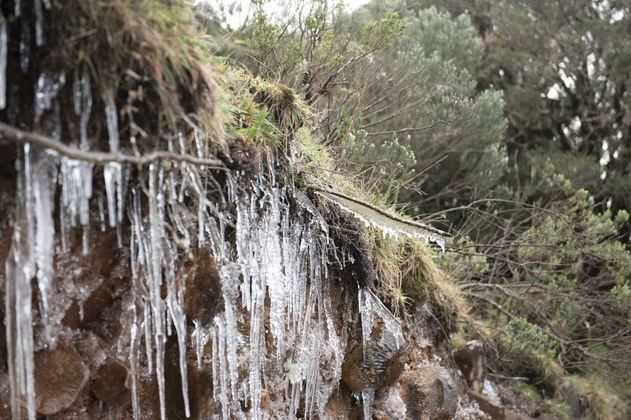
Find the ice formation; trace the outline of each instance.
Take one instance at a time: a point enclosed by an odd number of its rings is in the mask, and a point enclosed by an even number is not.
[[[445,240],[444,236],[432,228],[423,226],[415,222],[405,222],[397,217],[393,216],[386,216],[384,212],[379,212],[373,208],[348,199],[340,195],[324,191],[318,191],[320,195],[333,202],[368,226],[373,226],[381,230],[385,236],[389,236],[397,238],[403,235],[412,238],[424,239],[426,243],[435,243],[444,253],[445,247]]]
[[[298,216],[293,215],[289,200],[294,191],[270,185],[264,178],[253,183],[251,192],[243,194],[239,183],[233,183],[230,189],[237,204],[236,237],[236,255],[227,255],[220,270],[225,311],[217,317],[211,333],[213,344],[213,362],[214,394],[221,404],[224,419],[238,415],[238,398],[244,396],[252,402],[251,418],[263,418],[260,403],[263,389],[280,391],[276,395],[286,395],[284,414],[293,418],[303,400],[307,418],[322,411],[333,388],[325,389],[328,381],[322,378],[320,364],[327,360],[332,363],[336,384],[341,374],[342,353],[341,342],[333,323],[325,280],[326,274],[327,236],[318,223],[313,223],[308,208],[298,207]],[[286,369],[286,380],[280,383],[271,383],[264,380],[265,365],[270,359]],[[264,315],[269,310],[270,328],[274,349],[269,355],[264,342]],[[249,358],[247,382],[238,377],[238,354],[248,353]],[[249,344],[237,329],[236,314],[249,323]],[[220,249],[227,247],[217,244]]]
[[[6,104],[6,70],[7,66],[8,44],[7,22],[3,15],[0,12],[0,109],[4,109]]]
[[[11,249],[4,268],[7,280],[5,297],[7,344],[12,413],[14,418],[36,418],[33,355],[38,343],[34,343],[33,325],[40,321],[44,328],[43,345],[55,345],[48,326],[54,280],[54,252],[69,253],[70,228],[81,227],[83,254],[90,253],[90,230],[97,221],[101,229],[116,228],[120,246],[126,238],[132,276],[128,301],[127,341],[120,345],[119,356],[128,358],[133,417],[143,418],[139,392],[141,376],[154,375],[158,386],[161,419],[166,418],[165,348],[168,335],[176,336],[185,415],[190,416],[186,353],[193,350],[199,368],[209,364],[212,371],[212,392],[224,418],[265,418],[270,408],[261,403],[266,393],[275,395],[272,408],[276,416],[290,418],[300,413],[307,418],[320,416],[340,380],[346,340],[344,331],[336,331],[336,315],[331,300],[328,268],[330,251],[329,226],[310,199],[288,183],[263,177],[251,178],[227,172],[223,186],[209,174],[186,163],[157,162],[139,169],[145,185],[131,187],[131,167],[114,162],[99,167],[90,162],[59,156],[25,144],[16,162],[18,180]],[[33,101],[34,129],[42,132],[43,121],[54,121],[52,131],[41,133],[85,151],[96,149],[90,131],[95,103],[104,111],[109,153],[122,152],[115,90],[97,92],[87,71],[67,75],[73,86],[66,86],[66,73],[41,73],[37,80]],[[211,320],[187,319],[184,310],[184,285],[177,275],[188,252],[194,246],[209,248],[219,270],[223,310]],[[398,322],[367,288],[358,293],[364,345],[370,336],[375,321],[383,322],[399,341],[403,337]],[[70,139],[62,138],[59,95],[63,88],[71,89],[77,131]],[[47,0],[33,0],[35,46],[44,45],[44,9],[51,6]],[[6,21],[0,18],[0,109],[4,105],[7,38]],[[187,153],[186,131],[179,129],[165,136],[170,151]],[[30,28],[22,28],[20,43],[20,67],[25,71],[29,68]],[[33,319],[31,280],[37,278],[41,319]],[[187,121],[193,138],[194,152],[201,158],[204,153],[200,130]],[[104,191],[93,191],[93,171],[103,170]],[[367,418],[375,391],[367,389],[361,393]],[[210,342],[211,358],[203,352]],[[22,9],[19,2],[15,2],[17,16]],[[122,226],[130,227],[124,239]],[[196,214],[189,215],[190,202]],[[277,374],[268,374],[271,365]]]
[[[372,336],[376,321],[383,323],[384,330],[394,339],[394,345],[398,350],[403,344],[404,340],[402,327],[396,318],[379,299],[368,288],[360,288],[358,296],[358,307],[360,315],[362,332],[362,343],[364,360],[366,360],[368,344]],[[372,407],[375,391],[371,388],[365,388],[361,393],[363,405],[364,419],[372,419]]]
[[[161,418],[166,418],[164,355],[167,335],[176,334],[185,413],[189,415],[186,354],[189,348],[195,352],[198,366],[211,365],[213,395],[220,405],[223,419],[244,415],[240,401],[250,401],[248,416],[255,419],[266,417],[261,402],[264,391],[285,397],[275,403],[274,411],[292,418],[301,409],[308,418],[322,413],[341,376],[345,340],[336,329],[328,288],[329,228],[307,196],[289,186],[274,185],[268,179],[227,178],[227,197],[222,201],[235,203],[235,213],[220,211],[218,205],[209,200],[198,172],[184,164],[166,167],[157,162],[148,167],[147,189],[131,188],[128,206],[121,197],[127,191],[123,181],[121,194],[111,195],[117,223],[129,222],[129,251],[132,274],[128,354],[134,418],[142,418],[138,390],[143,364],[158,382]],[[91,164],[64,158],[53,159],[51,155],[26,145],[20,163],[16,228],[10,257],[7,263],[7,309],[13,406],[19,416],[20,405],[15,401],[33,396],[33,341],[29,278],[37,277],[44,309],[51,289],[55,238],[53,192],[58,184],[60,191],[60,242],[64,242],[63,226],[90,225],[91,211],[100,213],[104,220],[102,199],[92,204]],[[182,195],[198,199],[197,216],[203,220],[194,226],[205,231],[196,233],[215,256],[221,281],[221,294],[224,308],[209,325],[195,319],[189,332],[183,308],[184,285],[176,279],[180,262],[176,248],[191,246],[191,225],[185,223],[180,199]],[[362,288],[359,292],[359,307],[364,343],[368,340],[375,322],[382,322],[399,343],[403,339],[400,324],[372,292]],[[81,115],[90,109],[89,91],[79,87],[76,91],[77,114]],[[372,389],[361,392],[367,417],[374,395]],[[269,362],[283,369],[280,380],[266,375]],[[203,347],[210,341],[213,355],[207,360],[203,355]],[[234,226],[234,239],[228,240],[225,233],[226,223]],[[265,329],[268,315],[271,344],[266,345]],[[34,418],[34,402],[26,404],[29,417]],[[119,218],[119,209],[124,209],[125,220]],[[247,325],[245,335],[238,325]]]

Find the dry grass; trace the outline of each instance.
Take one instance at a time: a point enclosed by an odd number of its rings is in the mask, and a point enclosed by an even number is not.
[[[188,133],[194,129],[202,138],[207,156],[211,153],[212,146],[223,142],[223,122],[217,104],[221,97],[220,77],[214,72],[211,51],[211,40],[195,29],[194,17],[189,3],[182,0],[167,1],[153,0],[113,0],[109,1],[91,0],[71,0],[55,3],[51,11],[51,21],[59,22],[48,33],[50,49],[42,60],[43,67],[64,69],[67,74],[80,74],[87,71],[92,78],[95,99],[112,91],[121,115],[128,124],[130,135],[142,140],[148,147],[155,147],[161,133],[185,129]],[[99,112],[97,102],[95,112]]]

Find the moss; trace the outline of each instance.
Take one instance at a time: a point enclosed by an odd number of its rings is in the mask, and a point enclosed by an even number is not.
[[[454,329],[458,316],[466,316],[467,309],[459,290],[453,281],[438,268],[435,261],[437,257],[422,240],[402,237],[396,239],[383,234],[381,230],[363,225],[361,234],[364,242],[374,251],[373,263],[377,276],[376,290],[378,295],[395,313],[404,314],[418,303],[429,302],[446,326],[445,331]],[[296,175],[306,187],[331,188],[346,195],[376,206],[404,220],[408,217],[394,206],[387,195],[376,188],[372,188],[356,183],[356,176],[339,167],[330,150],[313,136],[305,126],[296,131],[295,144],[298,160]]]
[[[614,420],[624,418],[628,418],[629,413],[627,403],[629,400],[629,391],[616,389],[608,383],[600,376],[593,374],[589,374],[585,376],[571,376],[567,378],[587,404],[587,417],[598,420]]]
[[[556,399],[546,400],[546,402],[549,410],[552,415],[556,418],[560,420],[569,420],[573,419],[570,406],[566,403]]]

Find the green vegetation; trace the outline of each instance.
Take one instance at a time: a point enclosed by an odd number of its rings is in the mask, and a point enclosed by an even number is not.
[[[372,2],[349,14],[340,2],[320,0],[302,3],[297,16],[279,18],[267,13],[263,1],[256,2],[254,15],[221,51],[230,64],[248,69],[256,80],[269,85],[274,100],[262,99],[271,93],[254,94],[255,102],[266,110],[265,119],[290,136],[297,163],[293,174],[303,186],[330,187],[401,216],[411,214],[453,233],[446,254],[435,254],[418,241],[393,241],[367,229],[365,240],[376,250],[381,296],[401,310],[427,300],[438,302],[444,314],[460,314],[459,341],[474,337],[485,341],[490,370],[499,375],[522,377],[559,417],[568,416],[568,405],[557,396],[560,384],[571,375],[577,390],[588,402],[588,415],[597,418],[615,418],[595,389],[606,388],[619,414],[629,409],[628,378],[623,377],[631,357],[631,265],[629,208],[631,161],[628,76],[630,7],[624,2],[575,0],[568,2],[498,1],[472,0]]]
[[[490,371],[497,375],[525,378],[519,385],[549,402],[551,411],[561,414],[568,408],[556,394],[567,377],[588,403],[587,413],[594,418],[610,419],[629,409],[629,379],[625,376],[631,357],[631,264],[629,212],[631,208],[631,130],[629,80],[631,9],[625,2],[575,0],[568,2],[501,1],[474,0],[373,2],[351,13],[338,1],[299,2],[296,14],[279,19],[266,12],[264,1],[254,1],[254,13],[242,28],[231,32],[206,5],[193,10],[183,1],[80,1],[54,2],[55,13],[66,16],[50,35],[68,44],[67,53],[56,52],[36,58],[48,68],[65,70],[70,74],[90,73],[100,92],[114,92],[122,131],[127,133],[135,154],[168,144],[166,133],[182,132],[186,148],[193,149],[200,139],[204,155],[224,153],[238,161],[232,146],[239,145],[243,169],[273,165],[260,156],[268,153],[286,167],[295,184],[307,190],[333,189],[389,212],[398,218],[415,217],[452,233],[446,254],[436,253],[420,239],[395,240],[367,226],[355,233],[373,254],[377,294],[402,317],[428,301],[454,343],[477,337],[485,342]],[[332,204],[323,199],[317,203],[325,211]],[[95,103],[94,113],[105,112]]]

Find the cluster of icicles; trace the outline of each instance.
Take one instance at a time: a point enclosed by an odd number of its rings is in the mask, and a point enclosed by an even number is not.
[[[287,382],[273,385],[266,377],[265,386],[278,392],[282,387],[287,398],[287,414],[295,414],[303,399],[306,415],[322,409],[339,378],[343,354],[340,340],[334,328],[326,282],[327,226],[301,194],[299,200],[308,207],[300,207],[295,215],[290,214],[289,191],[274,186],[261,179],[243,191],[236,181],[229,179],[229,200],[237,205],[236,216],[220,212],[209,199],[199,171],[185,164],[168,171],[157,162],[148,168],[148,189],[128,188],[129,169],[112,162],[103,167],[107,204],[107,224],[116,229],[122,247],[121,226],[127,216],[130,224],[130,247],[133,299],[129,309],[134,316],[129,333],[129,359],[134,418],[140,418],[137,385],[141,350],[145,351],[149,371],[155,371],[159,390],[161,418],[165,418],[164,356],[166,339],[174,328],[178,341],[185,413],[189,417],[186,352],[189,339],[197,350],[198,364],[202,364],[201,349],[210,339],[212,346],[213,395],[221,404],[223,419],[238,415],[238,400],[251,400],[251,418],[261,418],[260,402],[266,362],[270,357],[287,370]],[[39,290],[45,346],[55,346],[55,337],[50,337],[49,309],[54,277],[53,258],[56,250],[54,213],[56,188],[60,188],[59,219],[61,252],[68,252],[67,229],[80,225],[83,230],[83,251],[88,253],[93,199],[97,202],[98,216],[102,225],[106,223],[104,200],[92,197],[93,164],[57,156],[26,144],[16,165],[18,173],[17,202],[12,246],[6,265],[6,320],[13,416],[20,419],[20,399],[26,399],[28,418],[35,419],[35,398],[33,378],[33,322],[30,279],[36,277]],[[177,247],[189,248],[195,238],[199,247],[210,247],[219,267],[225,310],[208,326],[194,319],[195,332],[188,338],[183,305],[184,289],[175,279],[178,268]],[[87,133],[92,101],[89,76],[83,75],[74,82],[75,111],[80,121],[80,149],[89,150],[91,143]],[[35,114],[38,119],[45,111],[59,112],[55,97],[66,80],[64,75],[42,74],[36,87]],[[110,94],[103,97],[106,112],[110,151],[117,152],[119,147],[117,112]],[[196,232],[191,232],[180,213],[184,199],[193,196],[198,204]],[[274,339],[275,353],[266,355],[263,320],[267,296],[269,297],[270,329]],[[238,332],[239,302],[249,315],[250,333],[246,337]],[[320,367],[321,358],[333,361],[333,380],[324,381]],[[239,378],[239,357],[247,353],[249,367],[247,378]],[[224,240],[225,222],[236,227],[236,240],[234,244]],[[143,200],[147,205],[148,215],[142,216]],[[164,284],[167,291],[166,299],[160,295]],[[166,219],[174,229],[167,229]]]
[[[121,208],[129,215],[133,299],[130,308],[133,320],[129,328],[129,363],[134,418],[142,418],[137,390],[141,352],[145,352],[149,372],[155,371],[159,390],[161,417],[166,419],[164,365],[166,337],[174,330],[179,346],[180,368],[186,415],[190,416],[188,399],[186,355],[187,347],[195,348],[199,367],[203,362],[202,349],[210,339],[212,348],[212,395],[220,402],[223,419],[241,415],[239,400],[251,401],[250,418],[262,418],[260,404],[262,388],[286,398],[285,415],[294,416],[302,401],[306,416],[321,411],[339,381],[343,354],[342,342],[334,327],[326,280],[327,233],[324,226],[304,208],[292,210],[287,199],[290,193],[273,186],[261,179],[248,188],[250,192],[244,193],[237,182],[229,181],[229,198],[237,205],[236,219],[229,214],[220,214],[208,200],[198,173],[185,165],[176,174],[156,163],[149,167],[148,192],[133,187],[129,192],[130,205],[120,200],[128,194],[110,194],[109,220],[120,226]],[[52,286],[55,245],[54,201],[56,184],[62,189],[59,217],[82,223],[81,217],[73,218],[73,213],[83,213],[84,231],[88,231],[90,215],[89,196],[77,194],[87,191],[72,184],[63,172],[64,167],[82,168],[77,164],[25,145],[18,167],[17,211],[12,246],[6,265],[6,315],[13,416],[20,419],[20,400],[26,397],[28,418],[35,418],[33,371],[33,340],[30,278],[37,277],[41,298],[42,323],[46,323]],[[224,308],[210,326],[194,319],[195,331],[188,337],[181,282],[176,281],[178,266],[176,246],[191,246],[192,234],[178,213],[183,197],[193,194],[199,199],[197,245],[210,247],[219,267]],[[284,380],[278,384],[265,374],[268,363],[285,368]],[[274,340],[274,354],[266,354],[264,314],[269,311],[269,328]],[[236,241],[231,243],[224,240],[224,220],[236,226]],[[249,335],[240,333],[236,325],[248,313]],[[239,366],[249,365],[247,376],[239,375]],[[148,202],[148,214],[142,217],[142,200]],[[320,368],[326,360],[332,368],[327,372]],[[165,220],[171,220],[174,231],[167,231]],[[53,347],[55,337],[41,337]],[[65,207],[66,201],[84,209]],[[165,299],[160,295],[164,284],[167,291]],[[93,169],[87,165],[85,175]],[[98,216],[104,221],[103,211]]]
[[[219,402],[223,419],[244,416],[238,401],[250,401],[249,418],[264,418],[260,403],[263,389],[284,399],[276,409],[291,417],[302,407],[307,418],[321,412],[340,379],[345,340],[335,330],[327,280],[328,226],[306,195],[288,186],[281,188],[262,178],[255,181],[237,180],[228,175],[226,200],[236,204],[236,214],[224,212],[210,199],[199,169],[183,163],[169,169],[157,162],[148,167],[148,188],[131,187],[130,168],[113,162],[103,166],[106,206],[101,193],[92,191],[93,163],[74,160],[25,144],[16,164],[18,185],[12,246],[6,264],[6,325],[13,418],[21,418],[21,401],[25,401],[29,419],[36,418],[33,356],[35,348],[56,346],[53,324],[59,322],[59,315],[51,311],[55,252],[68,253],[68,229],[80,226],[83,232],[83,253],[89,252],[90,229],[97,216],[102,230],[107,225],[117,230],[119,245],[124,246],[121,226],[128,221],[132,292],[129,310],[133,320],[129,326],[128,359],[134,418],[142,418],[137,390],[143,352],[148,371],[155,374],[158,383],[161,417],[166,418],[164,357],[166,338],[174,332],[177,336],[185,411],[189,415],[186,356],[187,347],[196,349],[198,364],[211,363],[213,397]],[[179,269],[178,248],[188,249],[194,245],[210,248],[219,268],[224,309],[209,326],[193,319],[194,331],[189,336],[183,306],[184,287],[175,278]],[[43,74],[38,81],[34,100],[36,119],[50,111],[59,124],[59,106],[55,98],[66,81],[64,74]],[[89,77],[83,73],[73,81],[75,110],[80,123],[80,149],[89,150],[91,145],[87,130],[93,100]],[[110,151],[117,152],[119,147],[117,111],[110,93],[102,96],[106,112]],[[34,343],[31,279],[36,278],[40,296],[41,334]],[[185,223],[184,200],[197,202],[195,230]],[[266,350],[264,316],[267,312],[274,348],[272,355]],[[226,223],[234,227],[237,240],[230,242],[225,240]],[[362,320],[369,326],[371,309],[363,303]],[[211,341],[212,359],[205,362],[202,350]],[[270,365],[283,369],[282,375],[265,375]],[[181,153],[187,153],[181,135],[175,134]],[[241,334],[237,322],[249,324],[249,334]],[[50,134],[61,142],[59,126]],[[241,366],[248,366],[246,375],[239,374]],[[59,218],[57,225],[53,217],[57,206]],[[168,149],[176,150],[172,141]],[[166,298],[160,295],[166,287]]]
[[[166,418],[165,373],[165,341],[172,333],[177,336],[185,415],[190,417],[186,350],[195,349],[198,365],[211,364],[213,398],[219,402],[221,418],[265,418],[261,402],[263,389],[275,396],[275,415],[294,417],[300,408],[307,419],[321,412],[340,380],[346,337],[335,329],[328,287],[327,259],[330,251],[327,224],[309,199],[291,186],[280,187],[276,180],[238,178],[227,173],[227,197],[221,196],[222,206],[212,201],[207,189],[209,175],[187,163],[164,165],[158,161],[142,169],[148,180],[145,190],[130,181],[131,167],[112,162],[102,166],[105,193],[92,190],[94,173],[102,173],[90,162],[72,159],[25,144],[16,162],[17,188],[12,243],[6,263],[5,309],[9,374],[13,419],[23,418],[23,404],[29,419],[35,419],[34,349],[56,347],[55,327],[60,318],[52,302],[55,252],[69,253],[69,229],[81,228],[83,254],[90,252],[90,230],[98,219],[102,231],[108,226],[117,232],[119,246],[129,247],[132,289],[128,307],[131,321],[122,348],[129,367],[134,419],[143,418],[138,394],[139,378],[144,373],[154,374],[158,383],[161,418]],[[194,332],[188,335],[183,303],[185,290],[176,275],[182,263],[179,251],[193,246],[210,248],[219,270],[224,308],[209,325],[193,319]],[[36,82],[34,103],[35,129],[45,114],[56,122],[49,136],[61,142],[61,109],[56,97],[67,82],[67,74],[42,73]],[[88,73],[72,75],[74,112],[79,123],[78,143],[72,145],[84,151],[92,151],[93,143],[88,130],[93,104],[93,90]],[[374,295],[362,290],[359,303],[365,343],[371,332],[374,317],[379,317],[400,337],[400,327]],[[120,152],[118,117],[113,90],[100,93],[106,116],[110,153]],[[0,14],[0,109],[6,106],[7,22]],[[48,0],[34,0],[36,45],[43,46],[42,7],[50,7]],[[36,278],[40,298],[38,334],[34,334],[31,279]],[[168,142],[168,150],[188,154],[182,132],[175,132]],[[196,203],[196,226],[191,227],[184,201]],[[28,40],[21,40],[21,68],[28,67]],[[370,418],[371,389],[362,393],[366,417]],[[268,352],[265,337],[267,313],[273,348]],[[227,241],[225,233],[227,225],[234,229],[235,240]],[[209,361],[203,356],[203,348],[210,342],[212,354]],[[225,212],[225,202],[232,202],[237,211]],[[129,226],[129,242],[125,243],[122,226]],[[200,141],[195,135],[197,157],[202,157]],[[244,414],[240,401],[250,402],[248,412]],[[246,335],[237,328],[237,324],[250,326]],[[16,0],[15,16],[19,16],[22,5]]]
[[[23,3],[21,0],[14,0],[14,15],[16,18],[21,16],[23,11],[27,8],[32,8],[35,22],[35,45],[38,47],[44,46],[46,41],[44,31],[44,8],[51,9],[51,0],[37,0],[27,1]],[[6,105],[6,91],[7,85],[6,74],[8,50],[8,26],[7,21],[0,10],[0,109],[4,109]],[[22,25],[19,50],[20,54],[20,66],[23,72],[26,72],[29,66],[30,58],[31,27],[25,19]]]

